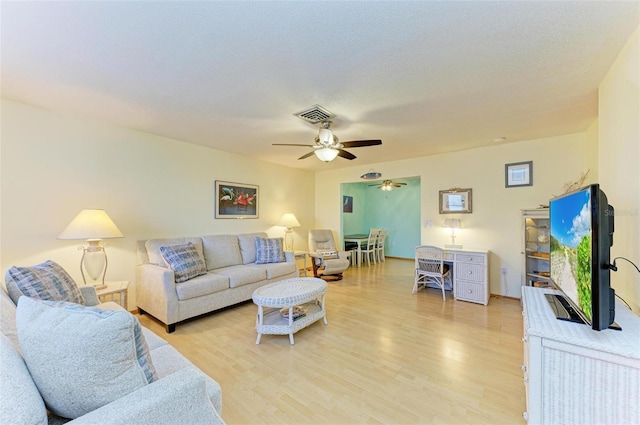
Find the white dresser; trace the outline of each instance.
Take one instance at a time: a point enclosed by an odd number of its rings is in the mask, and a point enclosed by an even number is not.
[[[549,289],[522,286],[524,362],[523,366],[527,408],[523,415],[530,424],[640,424],[640,318],[620,303],[616,303],[616,322],[622,327],[622,331],[609,330],[595,331],[586,325],[557,320],[543,294],[559,292]]]
[[[487,305],[489,300],[488,259],[488,250],[462,250],[446,248],[444,254],[444,261],[453,263],[454,299],[466,301]]]

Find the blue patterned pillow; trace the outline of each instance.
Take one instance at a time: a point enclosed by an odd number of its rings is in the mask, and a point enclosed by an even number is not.
[[[190,242],[186,244],[160,247],[160,251],[162,256],[169,266],[174,271],[175,277],[175,283],[183,282],[198,276],[206,274],[206,268],[204,262],[199,255],[194,245]]]
[[[123,310],[105,310],[64,302],[43,301],[21,296],[17,306],[16,315],[17,331],[25,362],[40,393],[50,411],[59,416],[74,419],[96,409],[144,386],[158,380],[141,327],[136,317]]]
[[[277,263],[286,261],[283,249],[283,238],[262,238],[256,237],[256,264]]]
[[[9,293],[13,301],[17,304],[18,298],[22,295],[33,298],[51,301],[65,301],[85,305],[85,300],[75,282],[67,272],[60,265],[50,260],[48,260],[40,264],[30,267],[11,267],[6,273],[5,277]]]

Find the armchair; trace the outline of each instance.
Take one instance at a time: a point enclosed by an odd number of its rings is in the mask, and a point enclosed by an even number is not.
[[[335,242],[332,231],[327,229],[313,230],[309,231],[308,242],[310,251],[309,254],[312,260],[314,276],[322,278],[326,280],[340,280],[343,278],[342,273],[349,267],[350,261],[350,253],[345,251],[339,251]]]

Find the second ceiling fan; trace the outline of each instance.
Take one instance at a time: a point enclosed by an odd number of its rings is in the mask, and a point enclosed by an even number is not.
[[[382,183],[378,184],[371,184],[368,186],[378,186],[378,189],[380,189],[384,191],[391,191],[395,186],[395,188],[399,188],[408,184],[406,183],[393,182],[392,180],[384,180]]]
[[[321,127],[318,134],[315,139],[315,144],[286,144],[274,143],[273,146],[300,146],[313,148],[310,152],[298,158],[299,160],[307,158],[315,154],[321,160],[325,162],[330,162],[338,156],[352,161],[356,156],[342,148],[351,148],[381,145],[383,141],[379,139],[369,140],[363,140],[340,142],[337,136],[335,136],[331,130],[331,119],[336,116],[318,105],[314,105],[309,109],[295,115],[306,121],[313,123],[320,123]]]

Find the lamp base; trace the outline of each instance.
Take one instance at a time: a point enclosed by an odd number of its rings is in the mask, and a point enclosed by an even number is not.
[[[450,244],[445,244],[445,248],[454,249],[462,249],[462,245]]]

